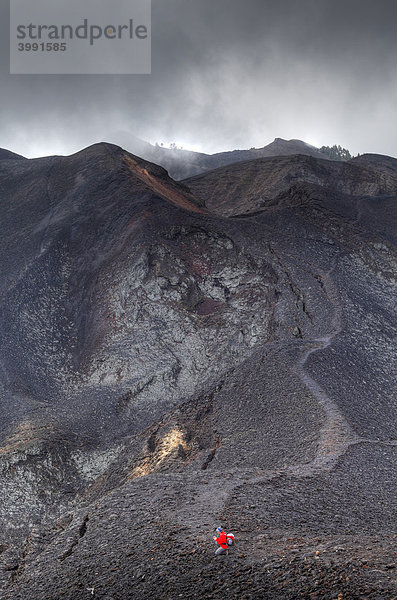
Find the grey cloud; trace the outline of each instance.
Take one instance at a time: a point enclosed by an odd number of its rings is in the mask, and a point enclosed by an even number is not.
[[[153,0],[153,71],[151,76],[9,76],[8,71],[8,16],[6,3],[0,0],[1,19],[0,66],[0,145],[27,154],[69,152],[106,137],[111,131],[124,130],[148,139],[198,145],[205,151],[265,145],[275,137],[297,137],[316,144],[340,143],[355,152],[375,152],[397,155],[397,143],[393,128],[397,115],[397,37],[395,33],[397,6],[394,1],[350,0],[245,0]]]

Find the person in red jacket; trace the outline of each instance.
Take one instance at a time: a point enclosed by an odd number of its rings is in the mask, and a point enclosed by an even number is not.
[[[219,546],[215,553],[216,555],[227,554],[228,549],[227,536],[226,532],[220,527],[219,526],[216,530],[216,534],[213,538]]]

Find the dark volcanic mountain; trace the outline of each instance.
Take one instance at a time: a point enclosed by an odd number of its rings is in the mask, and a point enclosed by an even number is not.
[[[176,184],[162,168],[110,144],[96,144],[72,156],[13,161],[7,154],[0,155],[0,295],[1,504],[0,577],[3,598],[45,600],[202,598],[327,599],[392,599],[396,597],[396,424],[396,218],[397,172],[395,159],[368,154],[344,164],[300,155],[240,162]],[[215,557],[212,534],[219,524],[236,534],[236,545],[228,557]]]
[[[234,164],[205,174],[189,178],[185,182],[206,204],[210,210],[220,215],[233,216],[241,214],[252,214],[266,207],[307,203],[312,204],[316,194],[335,202],[337,196],[342,204],[358,204],[354,199],[393,196],[397,191],[397,160],[386,157],[376,160],[375,155],[365,155],[347,162],[318,159],[302,155],[289,157],[275,157]],[[304,188],[310,191],[302,193]]]
[[[14,159],[23,159],[24,157],[20,155],[14,153],[8,150],[1,148],[0,149],[0,160],[4,160],[5,159],[9,160]]]
[[[169,148],[152,145],[127,132],[117,132],[109,136],[109,140],[128,149],[129,151],[164,167],[172,178],[179,180],[203,173],[223,166],[238,162],[252,160],[258,158],[301,154],[322,159],[325,155],[318,149],[302,141],[293,139],[288,141],[278,137],[271,143],[262,148],[252,148],[248,150],[236,150],[218,153],[211,155],[175,148]]]

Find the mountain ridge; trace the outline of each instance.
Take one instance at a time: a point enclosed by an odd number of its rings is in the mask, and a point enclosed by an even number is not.
[[[220,214],[231,216],[240,213],[248,214],[261,208],[277,205],[282,194],[286,193],[294,183],[306,183],[352,196],[381,196],[397,192],[397,161],[382,158],[374,159],[372,155],[364,155],[358,160],[354,159],[350,161],[331,161],[325,158],[318,159],[302,155],[293,155],[289,157],[269,157],[235,163],[183,181],[199,196],[206,198],[208,208]]]
[[[119,140],[134,153],[141,155],[145,159],[162,165],[174,179],[184,179],[225,165],[267,156],[273,156],[299,154],[304,154],[318,158],[324,158],[324,154],[320,150],[309,144],[297,139],[285,140],[281,138],[277,138],[262,148],[253,148],[245,150],[236,150],[220,152],[213,154],[207,154],[187,150],[167,148],[159,146],[154,146],[126,132],[120,132],[109,136],[109,140],[115,142]]]
[[[0,160],[17,160],[24,159],[26,158],[9,150],[2,148],[0,148]]]

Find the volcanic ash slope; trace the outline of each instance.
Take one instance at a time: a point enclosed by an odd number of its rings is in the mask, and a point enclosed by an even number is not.
[[[109,144],[96,144],[72,156],[28,160],[3,152],[0,156],[1,235],[0,240],[0,380],[1,426],[0,578],[4,599],[108,599],[214,598],[223,593],[232,598],[392,599],[397,595],[395,568],[396,520],[396,257],[395,240],[397,173],[394,159],[367,155],[343,164],[305,156],[263,158],[227,166],[176,184],[163,169]],[[228,557],[214,557],[213,531],[218,524],[234,532],[237,544]]]

